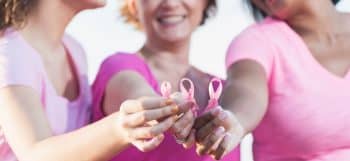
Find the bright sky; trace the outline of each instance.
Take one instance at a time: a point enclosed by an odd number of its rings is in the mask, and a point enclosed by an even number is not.
[[[118,5],[121,0],[109,0],[107,7],[98,10],[86,11],[77,16],[73,22],[68,28],[68,32],[72,34],[83,46],[87,53],[88,57],[90,81],[93,81],[100,64],[105,57],[118,51],[127,51],[132,52],[137,50],[143,44],[144,38],[141,33],[138,32],[130,26],[123,23],[118,15]],[[190,61],[196,66],[213,74],[224,77],[225,76],[224,59],[227,47],[233,38],[246,27],[253,22],[247,11],[245,10],[241,0],[218,0],[219,6],[219,10],[218,15],[204,26],[198,29],[192,39],[192,43]],[[250,135],[244,141],[242,145],[242,161],[252,161],[251,150],[251,145],[252,139]],[[350,11],[350,0],[343,0],[337,7],[343,11]]]

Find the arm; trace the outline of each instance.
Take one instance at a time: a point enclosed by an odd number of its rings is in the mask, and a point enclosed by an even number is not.
[[[268,97],[267,77],[263,68],[260,64],[250,60],[242,60],[235,63],[228,69],[228,78],[223,93],[221,104],[225,109],[215,109],[197,119],[195,127],[199,130],[196,136],[198,144],[197,151],[200,155],[210,154],[216,159],[220,159],[236,147],[244,136],[252,131],[259,123],[263,117],[267,109]],[[224,129],[228,132],[226,133],[221,129]]]
[[[172,126],[175,120],[175,117],[170,117],[178,112],[178,106],[172,106],[164,99],[153,98],[142,101],[134,101],[132,100],[124,102],[121,106],[121,111],[113,114],[93,124],[69,133],[56,136],[55,137],[51,131],[38,95],[33,88],[22,86],[9,86],[0,89],[0,123],[7,140],[20,161],[87,161],[99,161],[108,160],[127,147],[130,142],[135,138],[153,138],[146,142],[133,142],[141,149],[146,151],[160,144],[163,138],[159,135]],[[155,125],[148,127],[137,128],[147,122],[169,116],[169,118]]]
[[[242,125],[244,129],[244,135],[250,133],[256,127],[263,117],[266,111],[268,102],[268,95],[267,78],[265,73],[263,67],[257,63],[253,61],[248,60],[244,60],[231,66],[228,71],[228,77],[226,86],[223,94],[221,103],[223,107],[234,114]]]
[[[124,148],[127,144],[127,143],[123,136],[118,131],[119,128],[116,123],[118,117],[117,113],[110,116],[96,123],[73,132],[57,136],[53,136],[51,131],[38,95],[33,88],[21,86],[11,86],[0,89],[0,122],[7,140],[20,161],[59,161],[63,160],[70,161],[78,161],[89,160],[93,161],[108,160],[111,156]]]

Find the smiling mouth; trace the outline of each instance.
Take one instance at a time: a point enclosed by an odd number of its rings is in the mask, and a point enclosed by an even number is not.
[[[164,16],[157,18],[158,22],[162,24],[169,25],[174,25],[182,22],[187,17],[184,15],[176,15],[172,16]]]

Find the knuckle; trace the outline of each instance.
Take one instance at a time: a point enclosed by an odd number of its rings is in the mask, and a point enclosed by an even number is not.
[[[158,135],[159,131],[158,128],[154,127],[152,127],[151,129],[150,127],[149,133],[148,131],[149,137],[156,137],[154,136]]]
[[[184,130],[185,131],[181,131],[179,135],[179,137],[184,139],[187,138],[188,132]]]
[[[144,111],[143,110],[140,114],[139,118],[140,122],[147,122],[147,113]]]
[[[144,132],[146,138],[152,138],[153,137],[153,133],[152,130],[147,130],[149,131]]]
[[[122,103],[120,106],[120,111],[124,112],[126,108],[130,107],[132,103],[131,102],[133,101],[129,100],[127,100],[123,102]]]
[[[127,128],[129,125],[129,123],[126,119],[122,119],[121,121],[121,125],[123,128]]]
[[[180,131],[179,124],[174,124],[172,129],[174,129],[172,130],[176,133],[179,133]]]
[[[132,132],[128,131],[126,135],[127,135],[128,138],[132,140],[135,139],[135,136]]]

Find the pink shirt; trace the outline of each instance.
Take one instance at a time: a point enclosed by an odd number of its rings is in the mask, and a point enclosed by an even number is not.
[[[91,91],[88,83],[87,74],[87,66],[84,52],[77,42],[67,35],[64,35],[63,42],[68,51],[69,55],[72,59],[73,65],[78,76],[80,89],[80,94],[77,99],[72,102],[70,102],[65,98],[56,94],[56,92],[47,75],[41,58],[38,52],[34,49],[23,39],[19,33],[11,29],[8,29],[3,37],[0,38],[0,88],[6,87],[12,85],[19,85],[29,87],[37,91],[40,97],[50,125],[52,130],[55,135],[66,133],[79,128],[89,123],[91,114]],[[10,147],[7,143],[4,135],[0,134],[0,161],[15,161],[17,160]],[[4,108],[12,108],[10,107],[1,107]]]
[[[151,71],[147,63],[141,58],[137,54],[119,53],[113,55],[109,57],[103,62],[101,66],[98,74],[92,88],[93,92],[93,114],[94,120],[99,120],[105,116],[102,109],[101,104],[107,84],[111,78],[119,72],[126,71],[134,71],[140,74],[148,83],[152,89],[160,95],[160,90],[158,82]],[[167,132],[164,140],[156,149],[146,153],[141,152],[136,148],[131,146],[127,149],[116,156],[112,161],[214,161],[209,156],[201,157],[197,155],[194,148],[189,149],[187,150],[177,143],[172,135]],[[239,148],[236,149],[223,158],[222,161],[239,161]]]
[[[253,132],[254,139],[253,150],[255,161],[350,161],[350,72],[344,78],[338,77],[330,73],[317,62],[300,36],[295,33],[285,22],[268,18],[261,23],[251,26],[237,37],[232,43],[228,51],[226,62],[227,67],[241,60],[246,59],[252,60],[262,65],[266,72],[268,78],[269,96],[268,110],[260,124]]]

